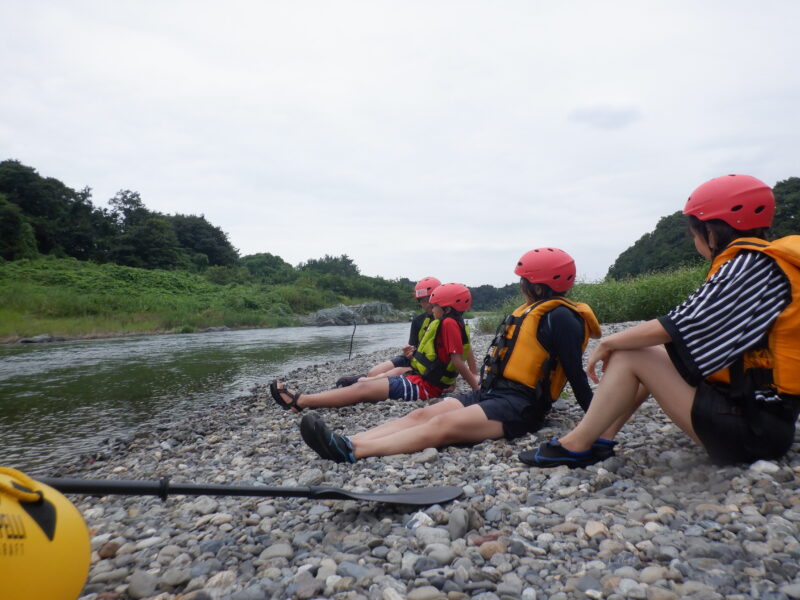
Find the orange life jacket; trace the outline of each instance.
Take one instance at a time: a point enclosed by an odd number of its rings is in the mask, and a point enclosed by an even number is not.
[[[567,378],[562,365],[542,346],[537,337],[540,322],[545,315],[559,306],[565,306],[578,314],[584,322],[584,335],[581,350],[585,350],[589,338],[599,338],[601,334],[599,323],[591,309],[587,304],[571,301],[561,296],[520,306],[507,316],[501,324],[485,358],[482,370],[482,386],[486,389],[494,387],[502,387],[502,380],[513,382],[530,391],[548,392],[550,401],[557,399],[566,384]]]
[[[727,262],[742,250],[751,250],[765,253],[773,259],[789,280],[791,287],[791,301],[778,316],[769,331],[766,348],[759,348],[745,352],[743,359],[743,368],[744,372],[754,369],[760,369],[767,373],[771,372],[771,386],[779,395],[800,396],[800,235],[792,235],[770,242],[757,238],[740,238],[734,241],[717,256],[712,263],[707,278],[711,277]],[[730,368],[725,368],[706,377],[710,381],[730,383]]]

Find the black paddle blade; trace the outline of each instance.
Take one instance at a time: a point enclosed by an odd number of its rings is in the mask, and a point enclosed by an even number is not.
[[[308,496],[317,499],[349,499],[396,504],[419,505],[428,505],[445,503],[460,497],[463,493],[462,488],[454,486],[441,486],[437,487],[430,487],[414,488],[397,492],[351,492],[336,488],[316,487],[311,488],[313,495]]]
[[[370,492],[353,492],[333,487],[289,487],[243,486],[212,484],[173,483],[166,479],[158,481],[136,480],[113,480],[54,478],[37,478],[37,480],[63,493],[99,495],[154,495],[165,499],[169,495],[191,495],[278,497],[301,497],[315,499],[330,499],[370,501],[396,504],[419,505],[429,505],[447,502],[461,496],[463,492],[462,488],[453,486],[416,488],[397,492],[374,493]]]

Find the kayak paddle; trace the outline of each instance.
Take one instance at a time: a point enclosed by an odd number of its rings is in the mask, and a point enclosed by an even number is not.
[[[429,505],[447,502],[459,497],[463,492],[462,488],[454,486],[444,486],[413,488],[396,492],[355,492],[327,486],[289,487],[250,486],[239,486],[216,484],[173,483],[166,478],[157,481],[139,480],[112,480],[61,478],[35,478],[39,481],[63,493],[70,493],[100,495],[114,494],[119,495],[148,495],[159,496],[164,501],[168,495],[189,495],[281,497],[300,497],[321,500],[325,499],[370,501],[394,504],[421,505]]]

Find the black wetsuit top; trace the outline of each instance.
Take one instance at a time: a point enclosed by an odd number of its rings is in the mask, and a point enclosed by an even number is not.
[[[581,345],[583,341],[585,325],[582,318],[575,312],[564,306],[559,306],[542,317],[539,324],[537,335],[537,339],[552,356],[558,359],[563,368],[578,403],[585,412],[589,408],[593,393],[589,385],[588,378],[583,368]],[[560,331],[562,335],[553,335],[553,331]]]

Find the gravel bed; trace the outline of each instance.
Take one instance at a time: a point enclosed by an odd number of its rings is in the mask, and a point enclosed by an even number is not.
[[[723,467],[715,466],[649,401],[619,435],[617,456],[585,469],[530,469],[516,459],[517,453],[570,428],[582,415],[570,393],[558,401],[544,430],[514,442],[502,440],[341,465],[321,460],[300,440],[297,415],[278,409],[269,396],[266,383],[203,416],[108,443],[102,451],[61,467],[58,474],[94,478],[157,479],[168,475],[173,481],[284,486],[330,485],[358,491],[385,491],[429,485],[458,485],[465,491],[459,500],[422,509],[352,501],[174,496],[164,501],[148,497],[71,497],[85,518],[92,536],[92,565],[82,599],[244,600],[333,598],[359,600],[509,599],[550,600],[589,598],[666,600],[680,598],[800,598],[800,506],[798,446],[782,461]],[[329,388],[340,375],[359,373],[397,352],[390,350],[288,372],[288,385],[310,392]],[[389,401],[320,412],[334,429],[350,433],[370,427],[424,404]],[[476,354],[480,356],[490,339],[475,335]],[[630,324],[604,325],[606,334]]]

